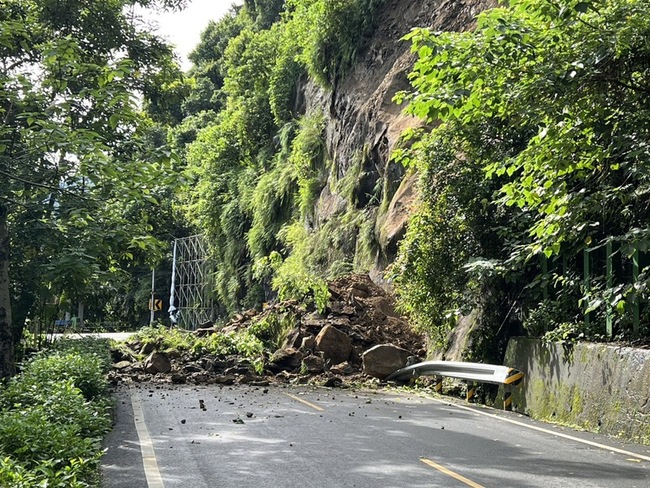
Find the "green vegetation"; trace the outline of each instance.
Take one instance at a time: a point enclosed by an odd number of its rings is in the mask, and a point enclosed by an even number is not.
[[[158,351],[168,352],[173,351],[183,354],[189,354],[197,358],[205,354],[210,354],[222,358],[231,355],[237,355],[249,360],[255,369],[261,373],[264,366],[264,355],[272,353],[280,347],[286,338],[286,334],[296,325],[296,319],[290,312],[280,314],[268,313],[255,320],[249,328],[239,330],[215,333],[200,337],[189,331],[160,326],[156,327],[151,326],[140,329],[133,339],[146,344],[152,344]]]
[[[248,0],[208,26],[190,57],[195,66],[184,76],[175,64],[170,47],[146,29],[131,5],[183,8],[185,0],[148,0],[103,2],[98,6],[73,1],[49,2],[6,0],[2,2],[0,45],[0,111],[4,121],[0,134],[0,171],[7,182],[0,190],[0,310],[0,376],[14,374],[14,350],[27,326],[38,335],[66,313],[84,312],[86,324],[115,327],[144,321],[151,267],[169,269],[169,254],[163,247],[169,239],[202,232],[212,245],[218,313],[224,315],[275,297],[313,296],[321,309],[327,298],[322,278],[351,270],[356,251],[356,234],[363,218],[359,212],[338,216],[345,229],[321,228],[315,217],[315,203],[328,182],[340,180],[325,150],[326,116],[318,109],[306,112],[299,86],[310,76],[326,90],[334,89],[353,65],[373,30],[382,0]],[[344,190],[351,205],[359,201],[353,178],[349,176]],[[356,173],[362,176],[368,155],[360,155]],[[168,273],[157,273],[157,285],[170,282]],[[306,242],[296,242],[299,235],[310,236]],[[291,258],[297,253],[314,259]]]
[[[326,87],[332,87],[348,71],[374,24],[380,1],[354,0],[335,1],[312,0],[305,2],[250,1],[207,29],[192,56],[195,66],[190,73],[197,87],[210,82],[215,89],[208,97],[219,102],[212,104],[207,99],[197,105],[215,114],[206,125],[198,127],[193,140],[184,140],[177,148],[187,163],[184,175],[189,184],[180,195],[181,207],[197,231],[206,232],[211,243],[216,269],[216,295],[223,314],[267,300],[277,294],[282,298],[311,296],[322,309],[328,297],[323,278],[351,270],[355,255],[356,233],[350,232],[359,218],[348,214],[344,230],[322,228],[314,219],[316,201],[330,179],[336,181],[325,146],[326,117],[316,109],[304,114],[298,102],[298,82],[308,75]],[[351,175],[347,190],[353,203],[356,180]],[[190,124],[199,114],[187,111],[184,123]]]
[[[99,460],[102,453],[101,444],[103,436],[110,429],[111,421],[109,413],[112,404],[108,394],[105,376],[110,364],[109,346],[107,342],[94,340],[59,341],[53,347],[38,354],[26,364],[21,374],[13,378],[0,391],[0,486],[23,487],[46,486],[65,488],[79,488],[99,485]]]
[[[396,192],[403,165],[420,176],[420,200],[391,271],[403,312],[440,344],[461,317],[474,309],[481,322],[473,341],[475,358],[499,359],[509,335],[524,332],[551,340],[643,336],[650,330],[648,299],[648,126],[648,7],[640,0],[514,0],[480,15],[475,32],[436,32],[417,28],[407,35],[417,59],[410,77],[412,88],[395,98],[429,125],[407,134],[391,162],[397,175],[382,174],[370,142],[328,154],[328,140],[333,140],[332,107],[316,107],[308,97],[317,83],[320,95],[338,91],[376,27],[383,0],[247,0],[207,27],[190,58],[194,64],[189,73],[181,74],[168,47],[127,14],[131,1],[102,2],[96,11],[82,3],[3,0],[0,39],[0,111],[5,122],[0,130],[0,172],[8,182],[0,190],[0,364],[3,378],[14,374],[15,349],[29,320],[37,333],[77,305],[93,322],[136,323],[146,314],[149,268],[167,259],[163,241],[196,233],[206,234],[215,268],[214,292],[220,316],[277,298],[307,299],[323,311],[328,299],[326,280],[351,271],[365,271],[388,260],[379,242],[390,198]],[[235,337],[222,344],[184,344],[187,349],[231,350]],[[180,8],[183,0],[142,1],[138,4]],[[170,276],[159,273],[160,288]]]
[[[162,100],[172,100],[181,74],[174,61],[172,49],[148,31],[130,15],[129,8],[135,4],[180,7],[184,0],[79,2],[74,0],[53,1],[1,0],[0,5],[0,131],[0,297],[0,379],[14,374],[14,346],[20,343],[27,318],[40,330],[79,304],[88,304],[88,319],[102,319],[109,308],[124,310],[122,293],[127,294],[134,285],[132,277],[161,258],[161,235],[173,225],[170,209],[158,204],[175,188],[175,157],[157,135],[154,119]],[[150,109],[149,114],[142,110],[140,100]]]
[[[422,205],[411,224],[401,255],[396,278],[403,304],[426,330],[438,334],[455,322],[452,316],[464,307],[480,306],[484,316],[494,318],[482,330],[493,350],[501,347],[511,325],[522,320],[532,334],[544,334],[561,325],[558,337],[604,337],[606,316],[611,316],[614,336],[648,335],[647,306],[637,322],[634,309],[647,298],[647,270],[643,256],[638,271],[632,269],[632,259],[648,249],[647,203],[649,102],[648,37],[650,31],[648,2],[637,0],[547,1],[513,0],[507,5],[480,14],[476,32],[436,33],[420,28],[407,35],[418,58],[411,76],[414,91],[398,94],[397,101],[408,102],[408,111],[430,122],[442,120],[442,126],[422,134],[406,134],[416,142],[395,156],[422,170]],[[605,249],[613,243],[614,262],[610,280],[605,274]],[[588,252],[591,275],[584,279],[583,253]]]
[[[650,333],[650,199],[650,4],[645,0],[511,0],[480,15],[474,32],[437,32],[417,28],[406,36],[417,58],[410,76],[412,87],[394,99],[427,125],[406,133],[391,162],[398,175],[381,174],[371,143],[328,151],[336,129],[337,93],[375,29],[384,0],[246,0],[204,31],[190,58],[194,66],[181,74],[169,46],[146,29],[130,9],[135,5],[181,8],[185,0],[38,1],[0,0],[0,265],[0,380],[6,383],[0,393],[0,486],[88,486],[96,483],[99,440],[107,427],[104,375],[109,365],[104,347],[93,342],[66,342],[35,356],[15,378],[20,343],[29,323],[37,336],[67,311],[86,309],[87,321],[137,324],[146,313],[151,268],[169,258],[163,248],[172,237],[205,234],[215,266],[214,291],[219,315],[224,315],[277,298],[302,300],[324,312],[330,295],[325,281],[351,271],[366,271],[384,259],[378,240],[403,168],[420,179],[419,201],[390,272],[402,310],[440,346],[463,315],[478,317],[469,359],[500,361],[508,337],[521,333],[567,343],[578,339],[647,338]],[[261,369],[264,355],[281,345],[296,319],[288,315],[264,315],[247,330],[199,337],[183,331],[147,327],[138,334],[142,342],[186,354],[242,355]],[[314,94],[334,100],[328,108],[304,99]],[[170,281],[165,272],[156,274],[160,290]],[[574,395],[570,402],[577,410],[584,400]]]

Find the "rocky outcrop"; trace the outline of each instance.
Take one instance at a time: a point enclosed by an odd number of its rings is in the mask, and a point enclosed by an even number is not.
[[[381,247],[387,255],[397,255],[398,243],[404,235],[408,218],[414,208],[417,198],[417,174],[411,174],[403,179],[398,189],[388,207],[386,213],[380,213],[378,217],[376,226],[378,230],[379,243]]]
[[[379,219],[374,226],[379,252],[372,256],[364,256],[364,262],[375,261],[369,273],[381,283],[381,272],[395,257],[398,241],[403,235],[408,214],[414,200],[414,188],[417,177],[411,175],[406,185],[402,181],[406,173],[401,165],[390,159],[404,129],[422,126],[422,121],[403,113],[403,107],[395,104],[392,99],[399,92],[410,88],[407,76],[415,59],[408,42],[401,40],[413,27],[430,27],[436,30],[463,31],[474,27],[476,14],[497,4],[496,0],[387,0],[379,14],[379,24],[353,69],[329,90],[310,82],[305,85],[299,98],[304,101],[303,111],[307,113],[324,112],[326,119],[325,138],[326,152],[333,163],[325,186],[315,207],[315,224],[317,228],[354,207],[366,210],[366,218]],[[351,172],[354,176],[355,186],[351,201],[337,192],[337,183]],[[355,236],[347,246],[354,250]]]

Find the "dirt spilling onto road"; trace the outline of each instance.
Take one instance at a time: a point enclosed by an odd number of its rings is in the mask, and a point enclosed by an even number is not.
[[[382,377],[390,370],[398,369],[408,362],[423,359],[425,355],[425,336],[414,331],[406,320],[396,312],[394,299],[366,275],[347,275],[329,283],[330,300],[325,311],[320,313],[304,303],[296,301],[283,301],[267,307],[263,311],[249,310],[236,315],[224,326],[211,326],[198,329],[192,334],[202,337],[218,334],[231,334],[247,330],[259,330],[264,323],[267,334],[274,331],[276,343],[262,358],[261,362],[235,355],[218,356],[162,348],[159,344],[133,340],[114,353],[115,366],[111,374],[114,382],[123,380],[210,384],[252,384],[263,385],[280,382],[313,383],[330,386]]]

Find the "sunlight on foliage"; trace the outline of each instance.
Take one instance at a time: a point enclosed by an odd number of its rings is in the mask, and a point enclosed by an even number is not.
[[[496,219],[484,218],[485,234],[475,232],[480,221],[462,220],[468,202],[452,206],[453,212],[445,218],[436,207],[442,200],[427,198],[420,212],[413,218],[402,254],[402,266],[416,265],[423,245],[434,244],[441,236],[465,229],[483,245],[464,254],[461,248],[427,250],[420,268],[434,274],[426,279],[397,277],[406,293],[406,308],[428,319],[444,316],[448,294],[429,289],[428,280],[443,284],[450,276],[443,261],[459,259],[451,269],[458,270],[471,259],[496,260],[505,280],[519,289],[513,309],[522,309],[531,333],[540,334],[572,322],[580,332],[594,337],[601,333],[608,308],[621,335],[629,328],[631,309],[642,299],[647,300],[646,269],[631,277],[629,261],[636,251],[648,249],[647,206],[650,160],[648,94],[650,72],[647,65],[650,3],[639,0],[544,1],[512,0],[508,5],[481,13],[475,32],[436,32],[417,28],[407,35],[417,59],[410,77],[413,89],[397,94],[396,101],[407,104],[407,111],[429,122],[444,122],[429,134],[406,134],[416,142],[394,156],[402,161],[428,171],[433,168],[421,150],[432,140],[448,141],[458,147],[457,167],[481,165],[487,181],[471,183],[487,190],[494,184],[498,193],[481,192]],[[605,243],[614,243],[617,281],[610,289],[604,282],[603,271],[595,270],[590,283],[579,283],[567,291],[569,273],[581,275],[585,247],[593,260],[602,259]],[[551,304],[560,315],[542,328],[538,316]],[[538,279],[541,258],[550,260],[548,276]],[[582,322],[580,308],[594,320]],[[485,238],[491,233],[491,245],[485,249]],[[549,276],[559,277],[551,285]]]

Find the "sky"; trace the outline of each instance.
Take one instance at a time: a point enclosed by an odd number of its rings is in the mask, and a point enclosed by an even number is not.
[[[188,7],[181,12],[163,12],[147,11],[145,15],[150,19],[158,23],[159,27],[157,33],[168,40],[172,44],[176,46],[176,52],[179,54],[183,70],[188,70],[192,64],[186,59],[188,55],[200,41],[200,35],[210,20],[218,20],[228,11],[233,3],[242,4],[243,0],[190,0]]]

